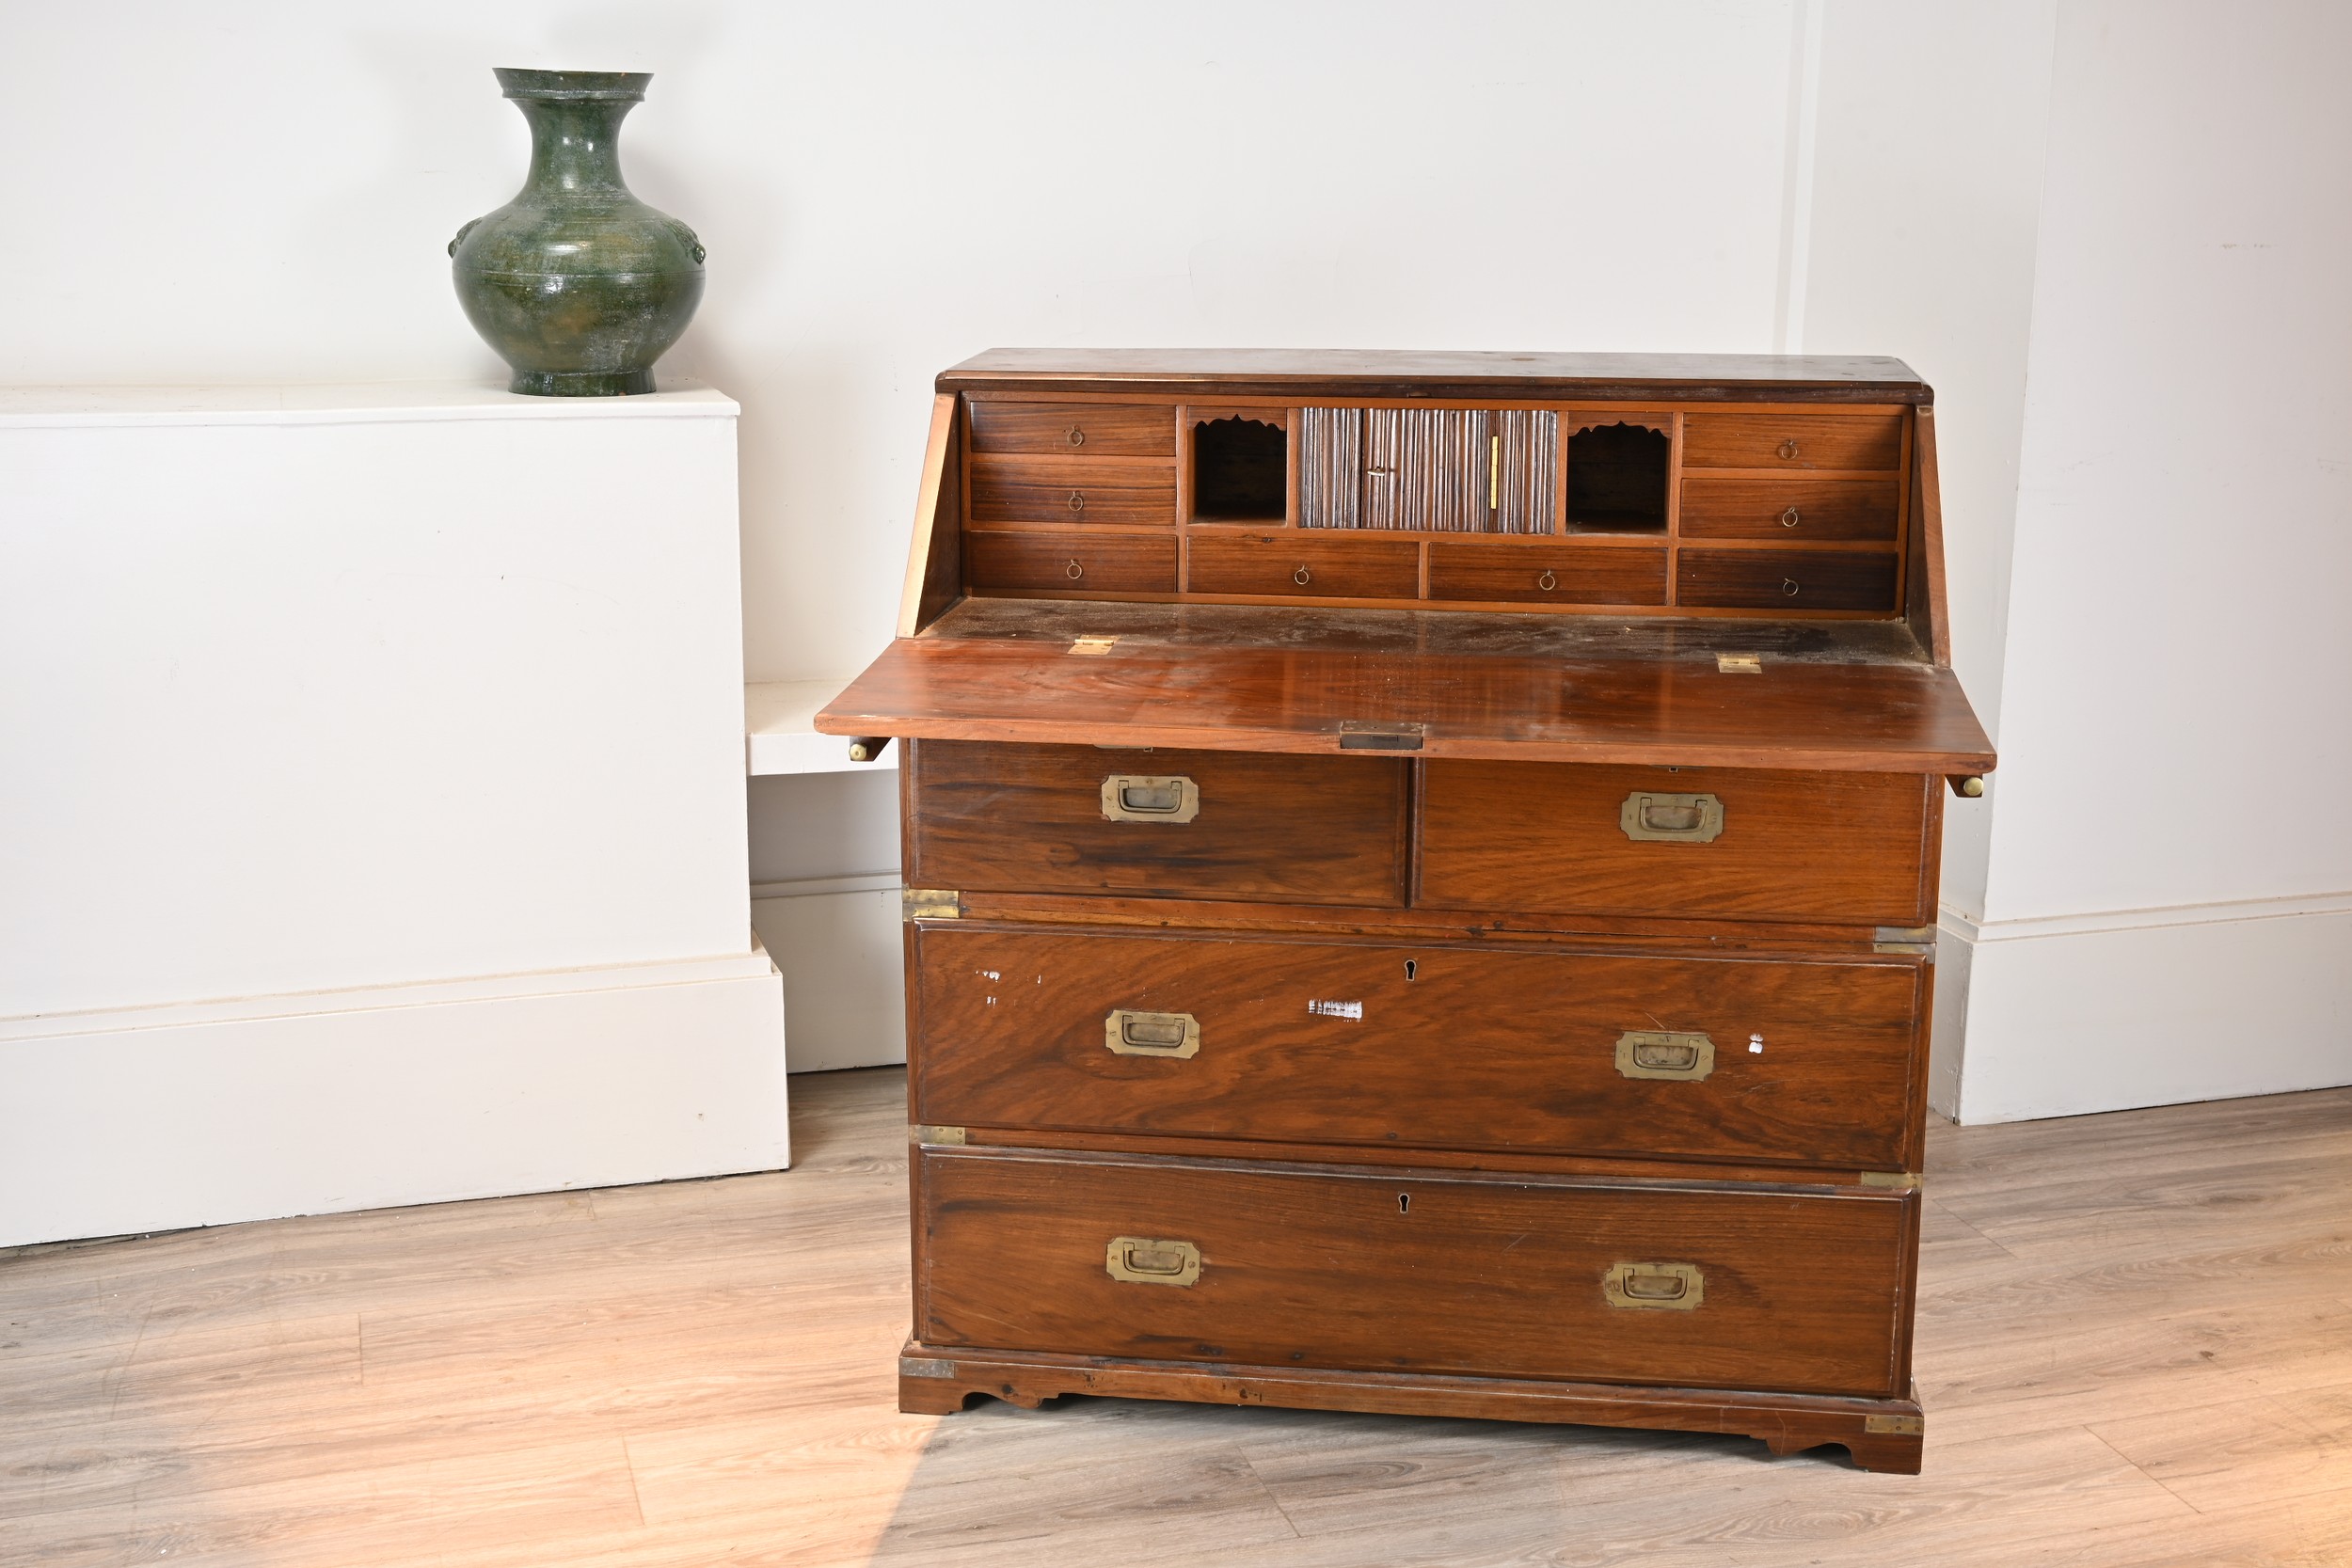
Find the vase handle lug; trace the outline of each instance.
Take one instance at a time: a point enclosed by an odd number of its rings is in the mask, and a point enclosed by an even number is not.
[[[459,247],[467,236],[482,220],[478,218],[469,221],[459,230],[447,247],[448,255],[453,259]]]

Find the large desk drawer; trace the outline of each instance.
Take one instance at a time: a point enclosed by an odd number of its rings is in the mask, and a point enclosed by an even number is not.
[[[1905,1262],[1916,1215],[1915,1195],[1645,1187],[1568,1178],[1509,1178],[925,1148],[917,1157],[916,1334],[925,1344],[1270,1366],[1416,1371],[1883,1396],[1906,1391]]]
[[[930,740],[911,743],[905,775],[909,885],[944,889],[1235,899],[1350,906],[1400,905],[1407,819],[1405,763],[1390,759]]]
[[[943,926],[919,931],[914,945],[913,1114],[922,1123],[1338,1145],[1798,1163],[1858,1170],[1906,1167],[1924,971],[1913,960],[1693,958],[1128,932],[1077,933]]]
[[[1424,765],[1417,904],[1430,908],[1570,913],[1818,920],[1916,927],[1932,920],[1933,863],[1928,859],[1935,832],[1938,779],[1920,775],[1497,763],[1437,759]]]

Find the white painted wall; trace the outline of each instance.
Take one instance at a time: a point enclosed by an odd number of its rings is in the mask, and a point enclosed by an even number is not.
[[[2335,803],[2352,768],[2352,695],[2344,679],[2344,600],[2352,574],[2352,324],[2344,286],[2352,259],[2352,104],[2340,71],[2352,47],[2352,12],[2322,0],[2234,6],[2070,0],[2058,9],[2038,239],[1995,776],[1981,908],[1953,910],[1970,1014],[1955,1106],[1965,1120],[2001,1119],[2352,1082],[2352,821]]]
[[[1940,1102],[1959,1109],[1958,1004],[1999,979],[1998,946],[2167,900],[2320,898],[2352,885],[2334,848],[2310,849],[2223,805],[2239,787],[2327,780],[2344,725],[2279,726],[2287,704],[2324,719],[2325,616],[2295,606],[2342,571],[2341,409],[2325,376],[2342,355],[2343,126],[2324,79],[2345,24],[2327,4],[1736,0],[1648,7],[1548,0],[1438,12],[1419,2],[1121,7],[1041,0],[858,8],[718,1],[628,8],[562,0],[327,8],[282,0],[69,8],[0,0],[14,82],[0,103],[0,200],[56,241],[0,247],[0,289],[41,305],[0,319],[0,383],[454,376],[496,372],[452,299],[442,243],[518,182],[527,138],[487,74],[496,63],[652,69],[623,157],[640,193],[697,226],[713,253],[704,312],[663,372],[716,381],[741,398],[745,657],[755,679],[847,675],[887,637],[934,372],[1001,342],[1865,351],[1903,355],[1938,387],[1957,663],[2005,751],[1992,798],[1950,811]],[[787,865],[878,840],[852,801],[769,810],[754,798],[753,859]],[[2024,1062],[1971,1116],[2093,1108],[2070,1091],[2036,1098],[2052,1040],[2010,1021],[1967,1043],[1972,1073]],[[2313,1023],[2320,989],[2291,974],[2295,1070],[2143,1078],[2217,1093],[2352,1076]],[[2126,802],[2085,823],[2080,789],[2094,769],[2126,784]],[[2167,1059],[2249,1060],[2183,1026]],[[2099,979],[2113,1032],[2144,1044],[2142,1017]],[[2083,1018],[2070,1006],[1990,1006],[1985,1019]],[[2291,545],[2306,564],[2264,578]]]

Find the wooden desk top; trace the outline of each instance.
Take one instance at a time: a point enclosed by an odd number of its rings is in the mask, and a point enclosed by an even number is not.
[[[1979,774],[1992,769],[1995,755],[1951,671],[1932,666],[1899,622],[1805,624],[1181,605],[972,599],[956,606],[918,636],[899,639],[815,720],[818,731],[834,735],[1329,753],[1343,751],[1343,724],[1423,725],[1419,748],[1366,754],[1644,765]],[[1759,653],[1761,673],[1724,673],[1718,654]],[[1117,638],[1102,655],[1071,652],[1079,636]]]
[[[978,390],[1210,392],[1224,396],[1316,395],[1342,398],[1438,398],[1508,395],[1527,399],[1712,399],[1727,401],[1932,403],[1932,391],[1906,364],[1892,357],[1853,356],[1591,354],[1262,349],[999,349],[989,350],[944,372],[935,384],[941,393]]]

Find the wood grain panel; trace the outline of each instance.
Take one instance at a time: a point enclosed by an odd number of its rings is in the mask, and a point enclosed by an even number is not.
[[[1371,1370],[1410,1370],[1883,1396],[1909,1387],[1896,1324],[1914,1196],[1647,1188],[1568,1179],[1506,1178],[1164,1159],[1081,1157],[924,1148],[917,1158],[917,1336],[930,1345]],[[1602,1287],[1613,1267],[1628,1261],[1694,1264],[1704,1277],[1702,1304],[1690,1311],[1612,1307]],[[1105,1270],[1106,1247],[1120,1236],[1190,1242],[1200,1250],[1200,1280],[1188,1287],[1120,1281]]]
[[[898,640],[814,721],[822,734],[1201,747],[1334,755],[1348,720],[1422,724],[1424,756],[1877,771],[1987,772],[1996,759],[1951,671],[1919,663],[1819,661],[1766,654],[1763,674],[1724,674],[1708,648],[1741,645],[1679,628],[1668,639],[1637,640],[1622,626],[1607,628],[1629,647],[1661,650],[1663,657],[1627,658],[1548,644],[1536,632],[1461,616],[1486,637],[1436,652],[1454,616],[1422,616],[1391,641],[1372,629],[1317,643],[1306,636],[1313,611],[1151,605],[1019,606],[1011,624],[981,636],[945,635],[965,611],[989,608],[967,602],[927,637]],[[1105,658],[1071,657],[1071,635],[1113,630],[1121,638]],[[1232,636],[1187,638],[1187,616],[1215,626],[1243,613],[1262,619]],[[1748,646],[1780,647],[1786,632],[1764,625]]]
[[[1890,1171],[1907,1165],[1922,979],[1912,962],[1801,962],[1467,950],[1462,948],[985,929],[960,924],[923,928],[914,944],[913,1117],[923,1123],[1373,1146],[1790,1162]],[[1713,1071],[1694,1082],[1629,1078],[1617,1069],[1617,1041],[1628,1030],[1704,1032],[1713,1045]],[[1106,1045],[1104,1021],[1113,1008],[1188,1014],[1199,1021],[1199,1053],[1188,1057],[1115,1054]],[[1316,1000],[1343,1004],[1361,1016],[1313,1012]]]
[[[1215,897],[1337,905],[1395,906],[1401,901],[1406,794],[1404,764],[1387,758],[1302,758],[1208,752],[922,741],[909,745],[905,767],[910,885],[934,888]],[[1102,815],[1101,785],[1113,774],[1188,777],[1198,785],[1200,815],[1189,822],[1112,821]]]
[[[1703,549],[1686,546],[1678,552],[1677,598],[1681,605],[1792,610],[1880,610],[1894,614],[1900,560],[1893,551],[1866,549],[1773,550]]]
[[[976,455],[971,466],[971,519],[976,523],[1045,523],[1173,527],[1175,517],[1175,483],[1173,464],[1141,459]]]
[[[1188,593],[1350,598],[1415,598],[1419,589],[1419,546],[1414,541],[1315,538],[1295,531],[1230,533],[1194,530],[1189,538]]]
[[[1926,868],[1937,779],[1916,775],[1800,773],[1719,768],[1577,768],[1433,760],[1423,766],[1416,905],[1439,908],[1766,918],[1820,918],[1917,927],[1933,920]],[[1644,842],[1629,838],[1619,822],[1623,804],[1634,791],[1714,795],[1722,803],[1724,827],[1713,842]]]
[[[1866,480],[1779,479],[1693,475],[1684,478],[1681,488],[1679,532],[1685,538],[1796,540],[1894,540],[1897,536],[1900,512],[1899,482],[1893,478]]]
[[[1175,412],[1173,404],[1083,403],[1033,403],[982,398],[971,400],[969,419],[976,453],[1050,453],[1077,456],[1173,456],[1176,449]]]
[[[1609,546],[1487,546],[1435,540],[1430,546],[1429,596],[1433,600],[1498,603],[1517,601],[1594,605],[1662,605],[1665,601],[1665,549]]]
[[[1104,529],[1059,529],[1028,531],[971,530],[964,536],[967,578],[977,592],[1174,593],[1177,579],[1177,544],[1172,535]]]
[[[1804,470],[1812,469],[1896,470],[1900,466],[1902,415],[1843,415],[1792,410],[1753,414],[1697,412],[1686,414],[1681,461],[1686,469],[1717,467]]]

